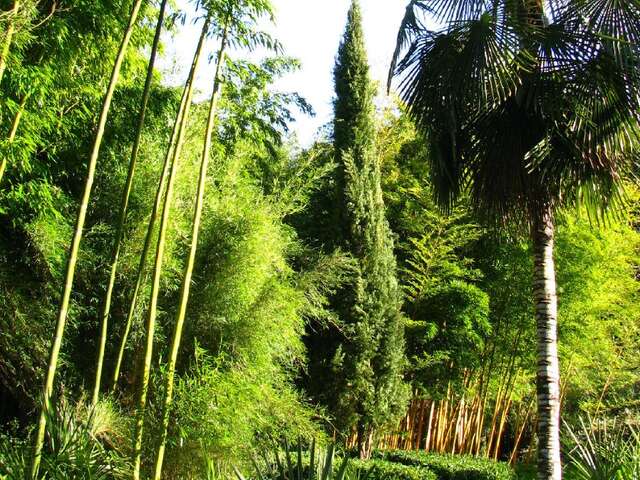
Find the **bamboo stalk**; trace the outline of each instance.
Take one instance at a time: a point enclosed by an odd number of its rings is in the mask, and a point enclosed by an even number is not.
[[[135,0],[131,12],[128,25],[121,42],[113,68],[108,88],[105,96],[89,161],[88,170],[75,228],[66,270],[65,283],[54,338],[51,349],[48,368],[45,383],[41,410],[35,442],[34,453],[31,469],[31,477],[36,480],[38,475],[47,422],[47,416],[56,373],[59,354],[65,329],[79,249],[95,174],[96,167],[108,114],[124,57],[142,4],[142,0]]]
[[[503,413],[500,422],[493,456],[494,460],[497,460],[500,452],[500,448],[505,424],[508,413],[512,404],[512,399],[510,395],[506,404],[503,410]]]
[[[476,394],[473,403],[469,416],[470,427],[473,432],[468,441],[466,448],[467,452],[474,455],[475,450],[475,446],[476,438],[481,435],[480,426],[480,417],[479,419],[481,405],[482,401],[482,397],[478,394]]]
[[[217,54],[217,62],[214,77],[213,91],[210,105],[200,169],[198,186],[194,211],[191,246],[182,284],[178,312],[176,318],[169,363],[167,367],[167,377],[163,410],[162,429],[156,462],[154,480],[160,480],[161,475],[172,401],[173,383],[178,352],[180,346],[183,326],[185,319],[189,296],[191,282],[197,249],[198,238],[204,201],[204,197],[213,130],[217,109],[217,105],[220,94],[220,76],[224,53],[226,47],[229,24],[232,12],[230,12],[225,23],[221,39],[221,44]]]
[[[428,428],[425,443],[425,451],[429,451],[431,443],[432,427],[433,419],[434,417],[435,401],[432,400],[431,402],[429,418],[428,423]]]
[[[414,444],[412,445],[411,449],[419,450],[422,438],[423,431],[424,425],[426,405],[426,401],[424,398],[420,400],[420,407],[418,423],[417,428],[417,432]]]
[[[460,424],[464,407],[464,394],[460,401],[457,409],[458,411],[456,418],[455,426],[452,439],[451,454],[456,453],[456,444],[459,431],[460,427]]]
[[[20,0],[15,0],[14,5],[11,12],[9,22],[5,36],[4,41],[2,48],[0,52],[0,83],[1,83],[7,64],[7,60],[15,31],[15,23],[14,19],[17,15],[20,7]]]
[[[132,149],[125,186],[122,195],[118,224],[111,255],[111,264],[109,281],[104,301],[101,322],[101,329],[93,394],[92,405],[97,405],[99,396],[108,328],[108,323],[112,299],[112,295],[115,284],[117,270],[129,201],[132,189],[136,166],[147,109],[153,77],[154,67],[164,20],[167,0],[162,0],[159,12],[148,65],[136,130],[136,133]]]
[[[455,441],[456,429],[457,429],[461,406],[460,401],[455,402],[452,395],[451,402],[451,407],[447,421],[447,425],[445,437],[445,444],[444,448],[445,452],[453,452],[453,445]]]
[[[491,457],[495,432],[497,425],[497,420],[500,410],[500,406],[502,399],[504,385],[504,381],[500,385],[497,392],[493,411],[491,423],[491,427],[489,435],[487,440],[486,455],[487,457]]]
[[[412,443],[413,426],[415,419],[415,411],[416,407],[415,398],[410,401],[409,411],[406,418],[406,436],[403,443],[403,448],[406,450],[410,449],[409,445]]]
[[[14,117],[10,130],[8,138],[8,144],[10,145],[14,142],[21,119],[24,112],[26,103],[29,95],[24,95],[21,100],[17,111]],[[0,164],[0,183],[2,180],[6,169],[7,163],[7,157],[5,154]]]
[[[440,413],[438,420],[438,426],[437,449],[438,452],[441,452],[445,449],[443,448],[444,442],[444,435],[446,428],[446,423],[448,408],[448,392],[446,398],[441,402]]]
[[[475,455],[478,456],[482,447],[482,432],[484,428],[485,417],[486,411],[486,407],[487,397],[485,391],[485,395],[478,410],[478,429],[477,427],[478,435],[476,440]]]
[[[518,448],[525,429],[527,424],[527,421],[534,405],[533,399],[529,404],[524,416],[521,427],[518,429],[519,431],[516,437],[512,451],[509,458],[509,464],[512,465],[514,464],[517,457]]]
[[[150,303],[147,321],[147,334],[140,392],[136,419],[133,450],[134,459],[133,480],[139,480],[140,474],[143,430],[146,401],[153,349],[153,343],[161,275],[166,239],[166,233],[169,220],[173,191],[179,158],[184,140],[189,111],[193,94],[195,74],[200,60],[206,35],[210,24],[209,16],[204,23],[192,64],[187,87],[187,99],[183,115],[180,124],[176,145],[174,149],[160,224],[157,244]]]
[[[163,169],[159,180],[154,202],[137,271],[136,283],[133,292],[124,329],[120,343],[120,346],[112,380],[112,390],[116,390],[128,337],[133,321],[139,293],[143,282],[146,263],[148,252],[150,248],[156,221],[162,204],[164,188],[168,175],[171,164],[172,154],[175,146],[187,99],[188,90],[185,86],[174,124],[173,129],[163,164]]]

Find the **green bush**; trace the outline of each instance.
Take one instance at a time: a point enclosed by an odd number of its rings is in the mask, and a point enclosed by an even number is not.
[[[385,452],[378,452],[376,456],[385,460],[405,465],[423,467],[435,473],[438,480],[511,480],[515,479],[515,473],[507,464],[465,455],[447,455],[413,451],[387,451]]]
[[[438,477],[428,469],[421,466],[413,465],[404,465],[399,463],[395,463],[379,459],[373,459],[371,460],[353,460],[350,464],[350,470],[356,475],[359,480],[437,480]]]
[[[105,400],[91,408],[81,402],[74,405],[60,400],[48,414],[46,443],[42,455],[40,469],[40,478],[48,480],[114,480],[130,478],[130,467],[125,453],[120,448],[119,441],[124,438],[122,429],[127,428],[121,416],[110,400]],[[33,447],[33,437],[22,439],[0,433],[0,480],[26,480],[31,478],[30,472]]]

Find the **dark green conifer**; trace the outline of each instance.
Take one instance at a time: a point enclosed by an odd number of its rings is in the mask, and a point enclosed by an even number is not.
[[[353,280],[336,299],[336,308],[345,325],[345,335],[335,354],[334,365],[337,380],[336,415],[341,428],[356,428],[360,457],[369,457],[375,432],[385,425],[395,421],[403,413],[406,398],[406,387],[403,382],[404,345],[403,324],[400,310],[401,298],[397,280],[392,235],[385,217],[385,210],[382,196],[380,167],[375,144],[375,89],[369,77],[369,70],[361,22],[361,12],[358,2],[354,0],[349,11],[347,25],[339,50],[334,71],[335,91],[334,147],[336,156],[335,237],[336,246],[350,253],[358,264]]]

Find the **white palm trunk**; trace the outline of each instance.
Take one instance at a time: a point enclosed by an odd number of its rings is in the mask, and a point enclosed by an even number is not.
[[[559,367],[557,337],[557,303],[555,269],[553,254],[554,246],[554,222],[551,207],[541,209],[534,221],[532,234],[533,240],[534,258],[533,293],[534,293],[538,348],[537,384],[538,418],[537,432],[539,441],[538,450],[538,480],[561,480],[562,476],[560,453],[560,406]]]

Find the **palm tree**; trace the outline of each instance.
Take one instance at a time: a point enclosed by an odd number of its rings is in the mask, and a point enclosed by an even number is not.
[[[632,163],[638,139],[638,70],[640,30],[640,0],[411,0],[402,22],[389,78],[399,77],[400,93],[418,127],[425,133],[428,142],[433,180],[440,202],[448,207],[463,192],[467,192],[477,210],[499,223],[527,228],[533,245],[533,288],[537,326],[538,353],[537,384],[538,414],[538,479],[561,479],[559,428],[559,366],[557,348],[557,303],[553,249],[556,211],[563,206],[584,202],[594,214],[600,214],[619,196],[621,181]]]
[[[44,388],[41,410],[35,444],[31,472],[32,479],[38,478],[38,474],[42,449],[46,430],[47,412],[52,394],[60,350],[64,334],[70,301],[79,249],[95,174],[96,167],[108,115],[121,68],[142,4],[142,0],[134,0],[128,22],[114,63],[108,88],[104,98],[88,166],[88,170],[77,218],[66,271],[64,288],[47,370]]]
[[[92,406],[97,404],[99,397],[103,365],[112,295],[115,283],[119,257],[124,231],[125,223],[129,200],[132,189],[135,171],[142,135],[154,72],[154,66],[162,30],[167,0],[162,0],[160,7],[156,28],[148,65],[136,130],[125,186],[123,191],[117,228],[111,255],[111,264],[109,281],[105,296],[101,321],[101,328],[98,355],[96,365],[96,373],[92,401]]]

